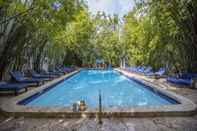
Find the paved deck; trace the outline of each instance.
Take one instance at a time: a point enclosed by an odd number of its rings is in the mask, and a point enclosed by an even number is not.
[[[0,117],[0,131],[197,131],[197,115],[193,115],[195,116],[185,117],[163,117],[141,118],[119,118],[103,119],[103,124],[102,126],[98,125],[96,119],[84,119],[86,118],[80,119],[44,119],[22,118],[24,117],[16,118],[11,117],[7,118],[4,118]],[[167,83],[166,83],[164,79],[161,79],[157,80],[149,78],[136,74],[130,74],[137,78],[153,82],[168,90],[172,91],[176,93],[184,96],[188,98],[197,104],[197,91],[196,89],[192,89],[181,87],[176,87]]]

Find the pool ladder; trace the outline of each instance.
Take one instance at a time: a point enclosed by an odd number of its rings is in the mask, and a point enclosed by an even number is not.
[[[99,89],[99,106],[98,119],[98,124],[102,125],[100,124],[104,123],[102,121],[102,102],[101,91]]]

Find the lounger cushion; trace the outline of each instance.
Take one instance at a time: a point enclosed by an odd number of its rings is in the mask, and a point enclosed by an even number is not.
[[[167,80],[168,82],[177,84],[182,85],[187,85],[191,86],[192,84],[192,79],[184,79],[173,77],[168,77]]]
[[[0,90],[16,90],[17,91],[28,87],[30,85],[26,84],[13,83],[1,82],[0,83]]]

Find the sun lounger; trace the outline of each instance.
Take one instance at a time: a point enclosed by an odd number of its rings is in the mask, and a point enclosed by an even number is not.
[[[146,74],[153,72],[152,71],[152,66],[151,68],[150,66],[146,68],[143,73]]]
[[[56,67],[54,71],[55,72],[62,73],[64,74],[69,73],[63,69],[64,68]]]
[[[56,70],[57,69],[52,69],[54,70],[49,70],[48,72],[55,75],[61,75],[59,76],[66,74],[64,72]]]
[[[56,76],[44,74],[39,74],[36,72],[32,70],[29,70],[29,72],[33,78],[46,78],[51,79],[56,78]]]
[[[12,72],[11,70],[10,74],[13,80],[17,81],[15,82],[24,83],[36,83],[37,85],[38,86],[43,83],[45,82],[43,81],[47,81],[50,79],[42,78],[28,78],[24,77],[22,73],[20,71],[16,71]]]
[[[166,69],[165,68],[161,68],[156,72],[155,73],[153,72],[146,73],[146,76],[150,76],[151,77],[152,76],[156,78],[161,78],[163,75],[164,77],[164,75],[166,71]]]
[[[41,70],[40,73],[42,75],[48,75],[56,78],[60,76],[61,76],[61,74],[52,72],[44,71],[46,70]]]
[[[166,81],[167,79],[167,83],[168,82],[179,85],[192,86],[193,86],[194,82],[194,78],[195,80],[197,78],[197,74],[195,73],[183,73],[181,74],[177,77],[172,76],[167,78]]]
[[[189,79],[196,79],[197,77],[197,73],[183,73],[179,76],[182,78]]]
[[[76,69],[69,67],[62,67],[62,70],[68,73],[72,72]]]
[[[28,84],[20,83],[14,83],[0,82],[0,91],[14,91],[14,93],[16,96],[19,92],[20,91],[24,89],[25,89],[26,92],[28,89],[29,84],[28,86]]]
[[[174,77],[168,77],[166,78],[167,82],[169,82],[175,84],[188,86],[192,86],[193,82],[193,80],[191,79],[178,78]]]

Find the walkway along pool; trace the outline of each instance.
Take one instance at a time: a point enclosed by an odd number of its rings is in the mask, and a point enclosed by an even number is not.
[[[94,108],[98,107],[98,91],[101,91],[103,105],[105,108],[116,107],[122,107],[145,106],[157,106],[164,105],[179,104],[177,101],[159,92],[152,90],[152,88],[138,82],[133,79],[128,78],[116,71],[112,70],[83,70],[78,73],[54,86],[52,86],[50,90],[44,91],[38,95],[31,97],[18,103],[21,104],[33,106],[64,106],[66,107],[71,106],[78,101],[83,100],[85,101],[89,108]]]
[[[146,81],[138,77],[133,77],[132,74],[120,69],[110,70],[94,70],[82,69],[61,77],[42,86],[29,91],[19,96],[8,99],[1,101],[0,106],[1,113],[11,116],[38,117],[55,117],[78,118],[83,116],[90,117],[96,117],[98,113],[98,94],[99,90],[101,91],[102,99],[103,110],[102,115],[104,117],[144,117],[167,116],[185,116],[192,115],[196,113],[196,105],[190,100],[177,94],[161,88],[158,84],[150,81]],[[72,107],[73,103],[81,100],[84,100],[88,106],[87,110],[84,112],[73,112]]]

